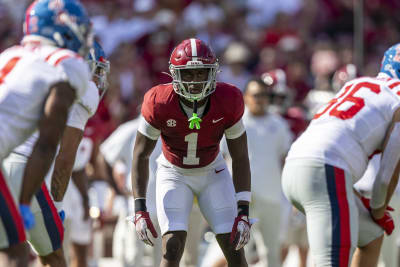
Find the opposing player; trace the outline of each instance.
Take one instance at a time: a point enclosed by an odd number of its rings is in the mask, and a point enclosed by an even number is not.
[[[6,252],[17,266],[23,266],[27,255],[24,244],[26,239],[24,227],[30,228],[34,222],[29,206],[33,195],[38,191],[54,157],[58,143],[63,132],[70,107],[74,101],[86,93],[90,76],[89,68],[83,59],[92,43],[91,36],[90,22],[85,10],[78,2],[71,0],[57,1],[41,0],[33,3],[27,12],[24,30],[25,36],[22,41],[22,45],[9,48],[0,55],[0,115],[1,119],[0,142],[0,162],[15,148],[23,142],[38,128],[39,135],[27,164],[24,181],[21,196],[19,200],[20,206],[18,211],[15,197],[5,181],[4,177],[0,174],[0,186],[1,190],[0,205],[0,249]],[[62,56],[54,60],[57,54]]]
[[[287,157],[282,177],[283,190],[290,201],[300,210],[306,214],[308,235],[314,263],[318,266],[349,266],[356,247],[357,251],[353,259],[352,266],[376,266],[384,230],[389,235],[394,227],[388,205],[399,176],[400,142],[400,80],[400,59],[399,55],[400,43],[386,51],[382,64],[381,71],[377,77],[363,77],[348,82],[328,104],[320,109],[307,129],[292,146]],[[377,151],[383,151],[378,173],[375,178],[371,200],[362,197],[358,199],[353,192],[353,184],[364,174],[369,158]]]
[[[86,100],[87,112],[86,116],[80,116],[81,127],[77,128],[82,131],[76,131],[77,141],[81,139],[78,149],[68,141],[64,142],[64,150],[68,154],[59,154],[56,161],[57,167],[53,174],[51,190],[52,194],[58,191],[58,201],[65,195],[70,196],[62,202],[70,207],[70,212],[66,212],[70,223],[69,225],[68,238],[72,250],[70,262],[71,267],[87,267],[89,246],[92,239],[92,222],[89,217],[88,179],[85,168],[92,155],[93,149],[93,143],[91,139],[84,136],[83,128],[89,118],[96,112],[99,101],[104,95],[108,88],[107,76],[110,71],[110,63],[106,58],[103,50],[99,43],[95,41],[92,49],[89,55],[89,65],[92,71],[92,78],[91,87],[94,95]],[[68,186],[69,179],[67,169],[71,165],[65,166],[65,163],[69,162],[72,157],[68,155],[72,153],[76,150],[76,156],[71,177],[71,181]],[[64,203],[69,201],[71,203]],[[68,185],[67,189],[64,188]]]
[[[122,192],[130,191],[131,186],[130,177],[131,172],[130,168],[132,160],[132,152],[137,131],[141,118],[139,117],[121,125],[101,144],[96,167],[101,170],[99,173],[104,173],[103,180],[108,180],[107,176],[112,177],[112,170],[118,162],[122,162],[127,168],[126,173],[127,183],[123,185],[130,188],[121,188]],[[134,211],[132,203],[133,197],[127,198],[123,195],[124,200],[119,211],[119,216],[113,237],[113,256],[121,261],[123,266],[142,266],[143,257],[145,250],[145,244],[136,237],[131,223],[125,218]],[[156,184],[155,175],[157,168],[156,158],[161,154],[161,142],[158,142],[149,159],[149,182],[146,195],[148,212],[153,221],[156,219],[156,206],[155,202],[156,196]],[[155,240],[152,250],[153,266],[159,266],[161,259],[161,240]],[[158,229],[158,223],[153,225]]]
[[[83,136],[83,131],[87,121],[96,111],[100,98],[99,93],[103,93],[106,89],[104,81],[109,68],[109,64],[102,55],[104,55],[101,48],[98,43],[94,43],[94,48],[90,50],[89,61],[97,84],[90,82],[86,92],[71,108],[61,142],[60,149],[56,157],[54,171],[52,166],[47,175],[46,183],[43,183],[39,191],[35,196],[31,204],[36,223],[34,227],[29,230],[28,240],[38,254],[43,264],[51,266],[66,266],[62,245],[64,233],[63,227],[52,199],[56,201],[56,206],[60,207],[62,199],[65,193],[74,164],[76,152]],[[4,174],[14,193],[19,197],[24,170],[32,151],[33,146],[38,138],[38,133],[35,133],[24,143],[16,148],[3,163]],[[50,177],[52,177],[51,182],[51,198],[48,189],[50,185]],[[75,215],[79,207],[76,207],[76,212],[69,216]]]
[[[238,88],[228,84],[216,82],[218,63],[214,54],[205,43],[197,39],[187,39],[180,43],[173,51],[170,58],[170,70],[173,80],[170,84],[158,85],[146,93],[142,107],[143,118],[137,134],[133,153],[132,174],[132,183],[135,200],[135,214],[136,230],[140,239],[148,244],[152,244],[149,234],[158,237],[146,209],[146,189],[148,177],[148,159],[160,135],[163,142],[156,180],[156,195],[157,215],[162,234],[163,253],[161,266],[178,266],[183,252],[188,228],[188,220],[195,194],[202,212],[214,232],[228,262],[229,266],[247,266],[242,247],[248,242],[250,231],[248,206],[251,198],[250,187],[250,172],[247,148],[247,139],[241,118],[244,111],[243,98]],[[219,143],[224,133],[227,139],[228,148],[232,156],[233,176],[232,180],[219,150]]]
[[[89,216],[89,194],[88,196],[89,179],[86,172],[86,167],[89,161],[93,151],[93,143],[91,139],[84,136],[81,141],[77,150],[74,164],[71,176],[71,180],[67,188],[63,201],[63,207],[66,213],[66,216],[64,224],[65,230],[65,238],[63,246],[64,247],[68,266],[75,267],[84,267],[88,266],[88,254],[93,233],[92,222]]]

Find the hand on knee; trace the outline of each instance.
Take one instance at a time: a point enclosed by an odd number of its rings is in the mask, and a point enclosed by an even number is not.
[[[44,265],[61,267],[66,266],[66,263],[63,251],[61,248],[45,256],[41,256],[39,257],[42,264]]]

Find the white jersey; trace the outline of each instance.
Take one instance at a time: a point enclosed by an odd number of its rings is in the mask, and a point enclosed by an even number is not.
[[[328,104],[321,108],[315,116],[307,130],[302,134],[292,146],[286,160],[298,158],[305,158],[314,159],[341,168],[350,172],[353,176],[354,182],[361,178],[367,166],[368,158],[375,152],[380,150],[388,128],[394,113],[400,106],[400,80],[379,77],[375,78],[363,77],[348,82]]]
[[[58,82],[65,81],[69,82],[76,91],[78,100],[86,91],[90,77],[90,72],[87,63],[72,51],[51,46],[39,45],[26,45],[24,46],[15,46],[4,51],[0,56],[0,160],[7,156],[13,149],[27,139],[34,131],[43,111],[44,102],[48,95],[52,85]]]
[[[252,177],[252,186],[251,191],[255,194],[263,199],[280,204],[282,195],[281,186],[281,177],[282,161],[288,150],[292,142],[292,135],[286,121],[280,116],[272,113],[262,117],[254,117],[247,111],[243,117],[243,122],[245,126],[248,139],[249,158]]]
[[[114,167],[114,165],[120,161],[126,166],[126,183],[125,185],[128,190],[132,189],[131,171],[134,145],[136,136],[142,118],[141,116],[133,120],[124,123],[117,128],[100,146],[100,150],[106,161],[110,166]],[[147,200],[146,203],[150,214],[155,215],[156,213],[155,203],[156,195],[156,179],[155,175],[157,170],[157,164],[156,159],[161,155],[161,140],[159,139],[149,159],[149,177],[146,195]],[[129,200],[126,207],[129,213],[134,212],[134,207],[132,204],[135,202]]]
[[[101,153],[103,154],[105,159],[110,166],[114,166],[118,160],[121,160],[128,168],[126,173],[130,175],[131,171],[132,163],[133,151],[136,135],[142,117],[138,117],[121,125],[101,144],[100,149]],[[160,156],[161,152],[161,143],[162,142],[158,141],[156,146],[153,151],[150,157],[149,164],[150,171],[149,174],[149,179],[153,180],[156,172],[157,166],[156,159]],[[130,176],[127,181],[127,187],[131,190],[131,181]]]
[[[89,162],[92,155],[93,149],[93,142],[90,138],[86,137],[83,137],[80,143],[76,153],[76,156],[73,168],[73,172],[75,172],[83,170]]]
[[[284,119],[279,115],[271,113],[258,117],[254,116],[246,109],[242,119],[246,130],[248,143],[248,150],[252,180],[251,187],[251,192],[258,197],[271,202],[280,203],[282,195],[281,186],[281,178],[282,160],[289,149],[293,138],[288,125]],[[221,151],[226,155],[229,153],[225,137],[221,142]]]
[[[67,126],[79,129],[83,131],[87,122],[90,117],[94,115],[97,109],[100,100],[98,90],[94,82],[90,81],[88,89],[82,97],[77,101],[79,102],[74,103],[70,110],[68,119],[66,124]],[[40,134],[36,131],[22,144],[15,148],[13,152],[29,157],[31,154],[34,146]]]

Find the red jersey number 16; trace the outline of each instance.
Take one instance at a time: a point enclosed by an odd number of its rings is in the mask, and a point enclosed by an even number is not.
[[[364,107],[365,103],[363,97],[353,96],[357,91],[364,88],[368,89],[372,92],[378,94],[380,93],[380,85],[375,83],[367,82],[362,82],[355,84],[349,84],[339,96],[332,99],[323,110],[323,111],[314,115],[313,119],[317,119],[327,112],[329,111],[328,115],[336,117],[343,120],[351,119],[353,117]],[[340,106],[346,102],[351,102],[352,104],[348,109],[344,110],[339,109]]]

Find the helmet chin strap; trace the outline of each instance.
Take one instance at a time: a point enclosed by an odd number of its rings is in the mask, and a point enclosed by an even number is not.
[[[200,122],[202,122],[202,119],[198,117],[197,112],[197,104],[198,106],[197,100],[194,100],[193,103],[193,112],[192,117],[188,120],[189,122],[189,127],[190,129],[194,129],[195,126],[198,131],[200,128]]]

